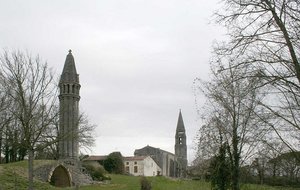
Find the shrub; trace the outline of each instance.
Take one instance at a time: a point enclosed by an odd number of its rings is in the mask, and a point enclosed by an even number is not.
[[[124,167],[123,158],[120,152],[114,152],[110,154],[109,154],[106,160],[104,160],[104,164],[103,164],[106,171],[110,172],[108,173],[119,174],[124,174]]]
[[[111,178],[106,175],[107,173],[103,167],[104,166],[101,166],[98,162],[90,161],[85,161],[87,162],[83,162],[83,165],[87,171],[91,176],[93,180],[98,181],[107,180],[111,180],[109,179]]]
[[[150,184],[149,179],[148,181],[146,177],[142,177],[140,181],[141,186],[141,190],[151,190],[152,186],[151,188],[151,182]]]

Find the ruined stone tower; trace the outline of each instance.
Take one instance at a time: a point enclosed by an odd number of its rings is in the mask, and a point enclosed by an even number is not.
[[[187,154],[186,135],[185,128],[181,112],[181,110],[180,109],[177,125],[175,139],[175,158],[177,162],[177,167],[176,171],[177,177],[184,177],[186,176],[187,164]]]
[[[79,94],[80,88],[79,80],[79,76],[77,73],[73,56],[71,50],[69,50],[64,66],[59,83],[60,94],[59,95],[59,155],[59,159],[78,159],[79,146],[78,139],[78,124],[79,108],[78,106],[80,98]]]

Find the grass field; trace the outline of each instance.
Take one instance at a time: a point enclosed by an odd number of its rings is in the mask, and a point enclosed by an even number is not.
[[[27,190],[27,162],[25,161],[18,162],[9,164],[0,164],[0,190]],[[147,179],[151,182],[152,190],[211,190],[209,182],[200,181],[186,180],[176,180],[170,179],[163,177],[151,177]],[[87,186],[83,186],[78,189],[82,190],[140,190],[140,177],[127,176],[123,175],[111,175],[112,181],[108,184],[98,184]],[[275,187],[252,185],[241,185],[241,190],[300,190],[300,189],[280,187]],[[36,180],[35,183],[35,190],[70,190],[75,188],[57,188],[52,186],[48,183],[46,183]],[[35,166],[45,163],[44,161],[35,161]],[[50,162],[52,161],[45,161]]]

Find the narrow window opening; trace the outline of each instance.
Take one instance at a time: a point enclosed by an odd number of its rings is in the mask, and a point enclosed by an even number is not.
[[[182,144],[182,137],[179,137],[179,144]]]

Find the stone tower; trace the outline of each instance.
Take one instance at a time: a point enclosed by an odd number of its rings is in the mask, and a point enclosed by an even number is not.
[[[175,139],[175,158],[177,162],[177,166],[176,173],[178,177],[184,177],[186,176],[187,164],[187,154],[186,135],[185,128],[181,112],[181,110],[180,109],[177,125]]]
[[[73,159],[77,160],[78,158],[79,147],[78,138],[78,132],[79,108],[78,106],[80,98],[79,94],[80,88],[79,80],[79,76],[77,73],[73,56],[71,50],[69,50],[64,66],[59,83],[60,94],[59,95],[59,156],[60,159]]]

